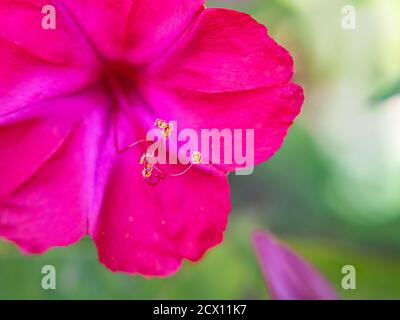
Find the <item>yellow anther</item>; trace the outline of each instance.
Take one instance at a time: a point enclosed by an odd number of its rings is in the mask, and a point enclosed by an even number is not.
[[[200,152],[196,151],[192,153],[191,159],[193,164],[201,164],[202,160],[202,156]]]
[[[163,120],[159,119],[157,119],[154,124],[155,126],[156,127],[162,130],[162,133],[165,138],[169,138],[170,135],[173,128],[173,126],[167,122]]]
[[[152,174],[153,170],[153,166],[148,164],[147,164],[142,171],[142,174],[144,178],[150,178]]]
[[[142,169],[142,174],[144,178],[150,178],[153,172],[153,168],[154,166],[152,162],[154,161],[154,157],[150,154],[147,153],[143,154],[140,160],[140,164],[143,164],[144,166],[143,171]]]

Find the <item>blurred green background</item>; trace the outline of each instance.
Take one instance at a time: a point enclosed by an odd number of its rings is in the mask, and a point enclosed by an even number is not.
[[[290,244],[317,267],[332,282],[341,296],[347,299],[400,299],[400,17],[400,1],[396,0],[218,0],[207,3],[211,7],[229,7],[250,13],[267,26],[271,35],[292,52],[296,63],[296,80],[305,88],[306,100],[302,114],[290,132],[282,149],[272,160],[257,168],[253,176],[231,176],[233,208],[225,242],[209,252],[201,262],[196,264],[187,263],[176,276],[166,279],[147,279],[111,273],[98,262],[95,249],[89,238],[69,248],[54,249],[42,256],[24,257],[10,244],[0,243],[0,299],[7,299],[84,299],[266,299],[268,295],[249,240],[253,230],[257,228],[268,229]],[[48,264],[57,268],[57,291],[46,291],[41,288],[41,267]],[[357,289],[348,291],[340,289],[342,265],[355,265],[357,272]],[[345,5],[352,5],[356,8],[357,26],[355,30],[343,30],[341,23],[344,16],[342,10]]]

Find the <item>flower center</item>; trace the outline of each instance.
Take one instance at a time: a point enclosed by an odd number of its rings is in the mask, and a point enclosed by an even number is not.
[[[111,90],[113,98],[116,99],[119,104],[125,105],[127,101],[126,101],[132,94],[137,87],[138,81],[138,73],[135,67],[129,64],[122,62],[116,61],[114,62],[109,62],[104,68],[104,74],[107,84]]]
[[[113,101],[113,113],[117,114],[119,111],[114,108],[121,108],[124,110],[132,109],[132,102],[135,97],[136,91],[138,87],[137,74],[137,70],[131,66],[124,63],[114,62],[107,65],[104,72],[106,84],[110,91]],[[166,177],[175,177],[183,175],[190,170],[192,166],[201,164],[202,156],[200,152],[194,152],[192,156],[190,165],[184,170],[178,173],[167,173],[157,166],[157,159],[154,154],[145,152],[138,161],[142,166],[141,173],[145,181],[150,185],[155,185]],[[142,139],[133,142],[121,149],[119,145],[117,121],[113,120],[114,138],[115,149],[117,153],[121,154],[135,147],[146,147],[147,142],[144,135]],[[165,120],[157,118],[154,123],[154,127],[159,129],[165,141],[169,139],[171,134],[174,129],[172,124]]]

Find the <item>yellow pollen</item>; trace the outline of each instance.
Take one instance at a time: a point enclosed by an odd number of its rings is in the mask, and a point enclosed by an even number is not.
[[[202,156],[200,152],[196,151],[192,153],[191,159],[193,164],[201,164],[202,160]]]
[[[155,126],[156,127],[162,130],[162,133],[165,138],[169,138],[170,135],[173,128],[173,126],[167,122],[163,120],[159,119],[157,119],[154,124]]]
[[[152,160],[153,156],[147,153],[146,153],[144,154],[143,154],[140,160],[140,164],[143,164],[144,166],[143,171],[142,169],[142,174],[144,178],[150,178],[152,174],[153,170],[153,164],[149,162],[149,159]]]

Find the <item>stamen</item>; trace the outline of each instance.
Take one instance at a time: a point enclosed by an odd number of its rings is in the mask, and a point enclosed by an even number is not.
[[[144,153],[140,159],[139,163],[143,165],[142,174],[143,177],[148,184],[152,186],[156,185],[163,179],[167,177],[178,177],[183,175],[187,173],[194,165],[202,164],[202,155],[198,150],[192,153],[190,165],[184,170],[176,174],[168,173],[164,171],[156,166],[157,160],[152,154],[148,153]],[[118,143],[118,135],[116,123],[115,119],[113,116],[114,144],[116,152],[121,154],[135,147],[140,144],[146,144],[147,140],[139,140],[121,149],[119,148]],[[171,132],[173,129],[173,125],[161,119],[156,119],[154,126],[162,130],[163,135],[167,140],[170,136]]]
[[[154,122],[155,127],[156,127],[162,130],[162,133],[165,138],[168,139],[170,135],[173,128],[173,126],[167,122],[163,120],[159,119],[156,119],[155,124]]]

